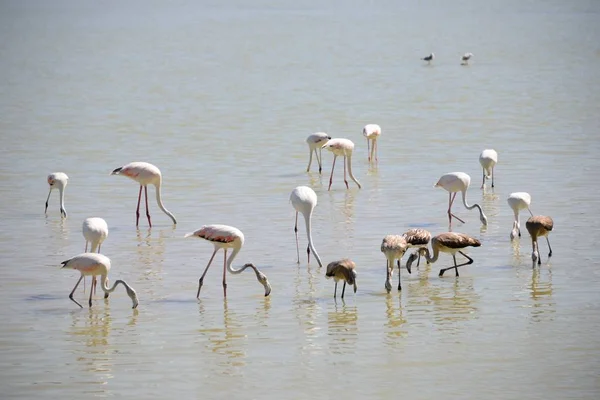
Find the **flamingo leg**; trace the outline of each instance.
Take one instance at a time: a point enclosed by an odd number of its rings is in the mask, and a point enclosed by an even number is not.
[[[332,183],[332,179],[334,171],[335,164],[337,157],[337,155],[334,155],[334,157],[332,167],[330,178],[328,190],[330,190]]]
[[[319,167],[319,174],[321,174],[322,170],[322,148],[319,149],[319,153],[317,156],[317,152],[315,148],[315,155],[317,159]]]
[[[86,239],[85,251],[83,251],[87,253],[88,246],[88,242]]]
[[[308,263],[310,263],[310,248],[311,247],[307,246],[307,255]]]
[[[84,277],[84,275],[82,274],[71,292],[69,296],[69,298],[79,306],[81,307],[79,308],[83,308],[80,303],[76,301],[73,297],[73,295],[76,289],[81,281]]]
[[[312,161],[313,153],[314,149],[310,149],[309,154],[309,161],[306,172],[309,172],[310,171],[310,167],[312,163]]]
[[[199,298],[200,291],[203,284],[203,280],[215,256],[215,255],[218,250],[216,247],[202,275],[199,280],[199,284],[197,294],[197,298]]]
[[[52,189],[51,187],[45,204],[45,213],[47,213],[48,204],[49,200],[52,190]]]
[[[492,183],[491,187],[494,188],[494,167],[492,167]]]
[[[90,291],[89,301],[88,303],[90,308],[92,305],[92,298],[94,290],[93,289],[95,285],[94,286],[95,278],[96,277],[92,277],[92,287]]]
[[[334,299],[336,298],[337,290],[337,282],[338,284],[337,280],[335,280],[334,295]]]
[[[378,147],[377,140],[374,140],[373,142],[373,146],[375,149],[375,160],[377,164],[378,162]]]
[[[147,186],[144,186],[145,196],[146,214],[149,224],[150,228],[152,226],[151,221],[151,217],[150,217],[148,201]]]
[[[398,260],[398,275],[399,279],[398,286],[398,291],[401,291],[402,290],[401,285],[401,277],[400,264],[400,260]]]
[[[461,251],[457,251],[461,254],[469,260],[469,261],[466,262],[462,264],[457,265],[455,255],[453,255],[454,262],[454,266],[442,269],[441,269],[439,273],[439,277],[443,276],[444,272],[445,272],[450,269],[455,269],[456,274],[457,278],[459,275],[458,271],[458,267],[471,264],[474,262],[473,259]]]
[[[300,263],[299,256],[299,251],[298,234],[298,230],[297,226],[298,218],[298,212],[296,212],[295,226],[294,229],[296,241],[297,247],[297,261],[298,265]]]
[[[388,293],[390,293],[391,289],[392,274],[393,268],[393,260],[391,261],[388,259],[386,262],[386,278],[385,287]]]
[[[548,237],[546,236],[547,243],[549,247],[549,255],[547,256],[551,257],[552,255],[552,249],[551,249]]]
[[[223,282],[222,280],[224,296],[226,299],[226,290],[227,286],[226,279],[226,262],[227,254],[227,250],[225,247],[224,251],[224,255],[223,272]]]
[[[451,218],[453,217],[460,221],[460,222],[464,223],[464,221],[462,219],[451,213],[451,208],[454,200],[458,192],[454,192],[453,194],[451,193],[449,193],[449,205],[448,212],[449,222],[451,226]]]
[[[346,285],[346,281],[344,281],[344,283],[341,296],[342,300],[344,297],[345,289]]]
[[[344,156],[344,182],[348,190],[349,188],[347,178],[346,166],[347,162],[347,158],[348,157]]]
[[[368,151],[368,159],[369,163],[371,161],[371,157],[370,142],[369,138],[367,137],[366,141],[367,139]]]
[[[485,176],[486,178],[485,172],[485,168],[482,167],[482,183],[481,188],[483,189],[485,185]]]
[[[140,217],[139,210],[141,201],[142,189],[142,185],[140,185],[140,188],[139,193],[137,206],[136,213],[136,228],[139,224],[139,215]]]

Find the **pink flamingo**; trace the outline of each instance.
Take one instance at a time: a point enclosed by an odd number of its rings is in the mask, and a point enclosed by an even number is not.
[[[50,187],[49,193],[45,205],[45,213],[47,213],[48,204],[51,193],[54,188],[58,188],[59,192],[60,202],[60,208],[61,216],[65,218],[67,217],[67,213],[64,206],[64,191],[67,185],[68,181],[68,177],[65,173],[61,172],[56,172],[48,175],[47,181]]]
[[[346,178],[346,167],[351,178],[357,185],[360,189],[361,186],[358,180],[354,176],[352,172],[351,165],[352,154],[354,147],[354,143],[348,139],[339,138],[335,138],[330,140],[323,146],[332,152],[333,152],[334,156],[328,189],[329,191],[331,187],[333,174],[336,160],[338,156],[344,156],[344,181],[347,188],[349,188],[347,179]]]
[[[165,208],[161,199],[161,188],[162,178],[160,170],[155,166],[149,163],[143,162],[132,162],[116,169],[112,171],[111,175],[124,175],[134,180],[140,184],[140,188],[136,212],[136,227],[139,223],[139,211],[143,187],[145,193],[146,213],[150,228],[152,225],[149,210],[148,203],[147,184],[154,184],[156,192],[156,198],[159,208],[172,219],[174,225],[177,223],[174,215]]]
[[[322,147],[331,137],[324,132],[317,132],[308,136],[306,140],[309,147],[309,161],[307,169],[307,172],[309,172],[312,161],[313,153],[314,152],[316,158],[319,166],[319,172],[321,175],[322,169]],[[320,151],[317,153],[317,149]]]
[[[298,225],[298,214],[300,211],[303,215],[305,220],[308,242],[307,253],[308,257],[308,261],[310,261],[310,252],[312,251],[320,267],[322,267],[322,262],[313,244],[311,232],[311,225],[312,213],[317,204],[317,195],[312,188],[305,186],[297,186],[291,193],[290,200],[296,212],[295,228],[294,228],[297,246],[298,263],[300,262],[299,257],[298,232],[297,223]]]
[[[443,175],[433,187],[441,187],[449,192],[449,199],[448,216],[450,226],[453,217],[464,223],[464,221],[451,213],[451,208],[457,193],[462,191],[462,200],[465,207],[469,210],[477,208],[480,214],[480,220],[483,225],[487,225],[487,218],[478,204],[468,205],[466,199],[466,193],[470,183],[470,176],[463,172],[455,172],[449,173]]]
[[[238,229],[231,226],[213,224],[215,225],[206,225],[202,227],[194,232],[186,234],[185,237],[197,237],[211,242],[214,246],[214,251],[200,279],[197,294],[198,299],[204,278],[215,256],[216,252],[220,249],[224,249],[223,282],[222,280],[224,296],[225,298],[227,285],[226,280],[226,274],[227,270],[233,274],[239,274],[248,268],[252,268],[256,275],[258,282],[264,286],[265,290],[265,297],[270,295],[271,290],[271,286],[266,276],[255,267],[251,262],[238,269],[232,268],[232,262],[243,246],[244,240],[244,234]],[[227,249],[234,249],[228,259],[227,257]]]
[[[377,140],[381,134],[381,127],[376,124],[367,124],[363,129],[363,135],[367,139],[368,151],[368,161],[370,162],[373,158],[373,153],[375,153],[375,160],[378,161],[377,146]],[[372,146],[369,145],[372,140]]]
[[[118,284],[122,284],[125,288],[128,295],[132,301],[134,310],[138,305],[138,300],[136,291],[123,280],[116,280],[111,288],[108,287],[108,274],[111,268],[111,262],[109,258],[99,253],[84,253],[62,262],[63,268],[72,269],[79,271],[81,275],[75,286],[69,296],[70,299],[82,308],[81,304],[73,298],[73,294],[84,276],[92,276],[101,275],[101,288],[105,293],[104,299],[109,298],[109,294],[113,292]],[[89,306],[92,307],[92,291],[90,289]]]

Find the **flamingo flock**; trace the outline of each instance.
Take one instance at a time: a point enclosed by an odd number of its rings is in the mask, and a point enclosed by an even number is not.
[[[472,178],[464,172],[451,172],[442,175],[434,186],[448,191],[448,207],[447,211],[449,231],[432,236],[430,232],[421,228],[412,228],[401,234],[386,234],[381,242],[380,249],[386,259],[386,277],[384,286],[387,292],[391,293],[394,265],[398,268],[398,291],[402,291],[401,278],[401,259],[412,248],[416,250],[407,258],[406,267],[408,274],[412,274],[412,265],[417,259],[417,268],[423,256],[429,264],[437,262],[441,253],[452,255],[453,262],[449,267],[441,268],[438,275],[442,277],[447,270],[454,269],[455,277],[459,276],[458,268],[474,263],[473,259],[464,252],[470,247],[481,247],[482,241],[466,234],[452,231],[452,220],[457,220],[464,224],[464,220],[454,214],[452,208],[456,196],[460,192],[463,205],[468,210],[477,209],[481,224],[487,227],[488,219],[480,204],[468,205],[467,194]],[[82,306],[73,296],[81,281],[87,276],[92,276],[92,282],[88,302],[90,308],[97,284],[95,279],[100,276],[100,286],[107,299],[119,284],[124,287],[134,309],[139,305],[138,295],[134,288],[122,280],[116,280],[111,288],[108,284],[111,260],[100,252],[102,244],[108,238],[108,224],[102,217],[90,217],[83,220],[82,231],[85,241],[85,249],[83,253],[62,262],[63,268],[78,270],[80,277],[68,297],[81,308]],[[233,268],[233,262],[241,251],[245,241],[245,235],[236,227],[220,224],[203,225],[200,229],[183,236],[202,239],[211,243],[214,248],[211,256],[199,279],[196,296],[199,300],[205,277],[218,251],[223,249],[223,273],[222,277],[223,297],[227,297],[227,274],[238,275],[249,269],[253,270],[257,281],[264,287],[264,297],[271,295],[272,287],[266,275],[252,263],[246,263],[238,268]],[[525,192],[514,192],[509,195],[507,202],[515,215],[510,236],[511,241],[521,237],[520,212],[525,209],[532,215],[525,224],[532,240],[532,262],[540,265],[541,261],[538,239],[545,236],[548,246],[548,257],[553,256],[548,237],[554,226],[552,217],[532,214],[531,208],[531,196]],[[317,159],[320,174],[323,166],[322,151],[323,147],[333,153],[333,161],[327,190],[331,191],[335,165],[337,157],[343,157],[345,189],[350,190],[347,175],[361,189],[361,184],[352,172],[352,156],[356,145],[348,138],[333,138],[323,131],[308,135],[309,159],[306,172],[310,172],[313,156]],[[139,226],[141,200],[144,193],[147,224],[152,227],[147,186],[154,185],[157,205],[170,219],[174,225],[178,224],[176,218],[163,204],[161,191],[162,175],[158,167],[146,162],[132,162],[112,170],[111,175],[124,175],[140,184],[136,212],[136,227]],[[289,199],[295,213],[294,231],[297,251],[297,263],[301,263],[298,230],[298,215],[302,214],[305,224],[307,243],[306,251],[308,264],[311,259],[311,253],[321,269],[323,263],[315,247],[312,234],[312,218],[318,202],[318,195],[311,187],[302,185],[292,189]],[[352,286],[355,294],[357,290],[357,266],[349,257],[327,263],[325,277],[335,280],[334,297],[337,298],[337,282],[343,280],[342,300],[347,284]],[[67,218],[65,207],[65,190],[69,177],[61,171],[48,175],[47,180],[50,187],[45,206],[46,216],[51,192],[58,188],[61,218]],[[494,170],[498,160],[498,153],[492,149],[484,149],[478,158],[482,169],[482,190],[487,179],[491,179],[491,188],[495,187]],[[367,162],[378,162],[378,141],[381,135],[381,127],[376,124],[366,124],[362,132],[367,142]],[[456,255],[466,258],[467,262],[457,263]],[[468,53],[463,57],[465,62],[472,56]],[[430,62],[435,57],[432,53],[426,60]]]

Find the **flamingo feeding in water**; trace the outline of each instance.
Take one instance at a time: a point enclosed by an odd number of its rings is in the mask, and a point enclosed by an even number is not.
[[[433,253],[433,259],[430,255],[429,248],[422,248],[417,251],[423,254],[429,263],[434,263],[438,260],[440,251],[441,252],[452,254],[454,262],[454,266],[441,269],[439,273],[440,278],[448,269],[455,269],[456,276],[459,276],[458,267],[471,264],[473,263],[473,259],[468,256],[462,251],[467,247],[478,247],[482,245],[480,241],[465,234],[450,232],[446,232],[433,237],[431,241]],[[457,265],[456,258],[457,251],[469,260],[468,262]],[[417,257],[417,253],[412,253],[407,261],[407,270],[412,263]]]
[[[244,234],[237,228],[225,225],[218,225],[206,225],[202,227],[194,232],[186,234],[185,237],[197,237],[213,243],[214,251],[200,279],[197,294],[198,299],[204,278],[218,250],[223,248],[224,252],[223,277],[223,289],[224,297],[226,297],[226,290],[227,286],[226,279],[226,274],[227,270],[233,274],[239,274],[248,268],[252,268],[256,275],[257,281],[265,287],[265,297],[270,295],[271,290],[271,286],[266,276],[255,267],[251,262],[238,269],[232,268],[232,263],[244,244]],[[228,259],[227,257],[227,249],[234,249]]]
[[[534,262],[537,260],[539,266],[541,263],[541,257],[539,253],[539,245],[537,241],[538,237],[546,237],[547,243],[549,247],[549,252],[548,257],[552,257],[552,249],[551,249],[548,237],[553,228],[553,221],[551,217],[547,216],[531,216],[526,222],[526,227],[531,236],[532,240],[532,245],[533,249],[532,254],[532,259]]]
[[[378,155],[377,140],[381,134],[381,127],[376,124],[367,124],[363,129],[363,136],[366,138],[368,147],[368,162],[372,161],[374,153],[375,155],[375,160],[378,161]],[[372,145],[370,146],[371,141]]]
[[[104,299],[108,298],[109,294],[113,292],[118,284],[122,284],[125,288],[128,295],[132,301],[134,310],[138,305],[138,300],[136,291],[123,280],[116,280],[111,288],[108,287],[108,274],[111,268],[111,262],[109,258],[99,253],[84,253],[62,262],[62,268],[73,269],[79,271],[81,275],[75,286],[69,296],[70,299],[82,308],[81,304],[74,299],[73,295],[78,285],[85,276],[92,276],[101,275],[100,280],[101,288],[105,293]],[[90,289],[89,306],[92,307],[92,291]]]
[[[492,182],[491,187],[494,188],[494,168],[498,160],[498,156],[496,151],[492,149],[486,149],[482,151],[479,157],[479,161],[482,167],[483,171],[482,185],[481,188],[484,188],[485,184],[485,179],[491,177]]]
[[[152,184],[155,186],[156,198],[159,208],[170,217],[174,224],[177,223],[173,214],[164,207],[161,197],[161,192],[162,176],[160,170],[155,166],[149,163],[143,162],[132,162],[116,169],[112,171],[111,175],[121,175],[129,177],[140,184],[140,187],[136,212],[136,228],[139,224],[139,211],[142,193],[143,188],[145,193],[146,213],[150,228],[152,225],[149,211],[148,202],[147,185]]]
[[[298,260],[297,262],[300,263],[299,256],[298,231],[298,214],[299,212],[303,214],[305,220],[308,242],[307,253],[309,263],[310,261],[310,252],[312,251],[320,267],[322,267],[322,262],[313,244],[311,232],[311,225],[312,213],[317,204],[317,195],[312,188],[305,186],[298,186],[290,193],[290,200],[296,212],[295,225],[294,230],[296,239]]]
[[[415,228],[411,228],[401,235],[405,240],[409,248],[426,248],[429,243],[431,239],[431,233],[425,229]],[[418,257],[417,268],[420,264],[420,260],[421,256],[419,252]],[[400,268],[400,259],[397,260],[399,270]]]
[[[517,236],[521,236],[520,224],[519,211],[527,209],[530,213],[532,217],[533,215],[530,209],[531,199],[530,193],[522,192],[514,192],[509,195],[507,201],[514,213],[514,218],[513,227],[511,231],[510,236],[511,240]]]
[[[348,259],[341,259],[343,260],[333,261],[327,265],[326,277],[335,279],[334,298],[336,298],[337,288],[337,284],[339,280],[344,280],[344,285],[342,291],[341,297],[343,300],[346,284],[353,285],[355,294],[357,290],[356,277],[357,277],[356,270],[356,266],[354,262]]]
[[[392,290],[392,281],[394,260],[398,260],[398,268],[399,270],[398,275],[399,277],[398,290],[401,291],[401,283],[400,260],[408,249],[408,244],[403,236],[397,235],[386,235],[383,239],[380,247],[381,251],[385,255],[387,260],[386,265],[386,276],[385,287],[388,293]],[[410,275],[411,270],[409,265],[407,265],[407,269]]]
[[[311,166],[313,154],[314,153],[318,163],[319,169],[319,175],[322,171],[322,147],[332,138],[324,132],[317,132],[308,136],[306,140],[309,147],[309,162],[307,168],[307,172],[309,172]],[[317,149],[319,151],[317,154]]]
[[[355,178],[352,172],[352,165],[351,160],[354,147],[354,143],[348,139],[339,138],[335,138],[330,140],[323,146],[332,152],[333,152],[334,156],[328,189],[329,191],[331,187],[333,174],[336,160],[338,156],[344,156],[344,181],[348,190],[349,187],[346,177],[346,168],[351,179],[356,183],[359,188],[361,188],[359,181]]]
[[[67,217],[67,213],[64,206],[64,191],[68,183],[68,177],[65,173],[61,172],[56,172],[48,175],[47,180],[50,187],[49,193],[45,205],[45,213],[47,213],[48,204],[51,193],[54,188],[58,188],[59,192],[60,202],[60,210],[61,216],[65,218]]]
[[[482,225],[487,225],[487,218],[483,212],[482,208],[478,204],[468,205],[466,199],[466,193],[471,179],[469,175],[463,172],[451,172],[443,175],[433,187],[441,187],[449,192],[449,206],[447,211],[450,225],[453,217],[464,223],[464,221],[453,214],[452,215],[451,209],[453,202],[458,192],[462,192],[462,200],[465,207],[469,210],[477,208],[479,212]]]
[[[84,220],[82,226],[82,232],[86,241],[85,250],[86,254],[88,250],[88,243],[91,243],[91,253],[100,253],[101,245],[108,235],[108,227],[106,222],[103,218],[92,217]],[[96,276],[93,276],[91,288],[95,293],[96,281]],[[84,279],[84,288],[85,286],[85,277]]]

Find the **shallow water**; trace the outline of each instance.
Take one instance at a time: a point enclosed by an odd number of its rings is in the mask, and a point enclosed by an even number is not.
[[[225,392],[234,398],[328,398],[333,396],[383,398],[407,394],[411,398],[594,398],[599,394],[600,340],[598,225],[590,223],[600,204],[595,182],[598,163],[600,5],[590,1],[416,2],[278,2],[265,0],[256,2],[177,2],[168,7],[159,2],[4,2],[0,7],[0,90],[0,131],[2,135],[0,233],[1,378],[4,395],[10,398],[111,396],[221,398]],[[483,245],[468,252],[476,263],[439,278],[438,271],[452,262],[446,254],[434,265],[423,264],[410,275],[402,269],[403,292],[385,293],[385,259],[378,248],[384,235],[422,226],[436,234],[447,230],[447,193],[432,187],[441,174],[461,170],[473,177],[468,200],[482,204],[490,223],[483,229],[476,212],[457,204],[454,212],[466,221],[452,228],[479,238]],[[76,272],[59,269],[60,262],[84,250],[81,222],[90,215],[105,218],[111,231],[101,250],[112,259],[111,280],[122,278],[137,289],[141,305],[133,312],[125,292],[118,290],[106,302],[98,293],[91,308],[80,309],[66,297],[78,278]],[[333,301],[333,285],[314,261],[306,264],[304,230],[300,234],[301,260],[298,266],[289,193],[297,185],[310,185],[320,197],[313,219],[315,245],[324,263],[350,256],[358,267],[358,293]],[[182,236],[211,222],[232,225],[243,231],[247,240],[235,265],[253,261],[269,277],[274,292],[266,299],[252,273],[228,276],[228,300],[222,298],[220,252],[206,278],[200,301],[195,300],[198,279],[212,252],[210,244]],[[305,172],[308,156],[305,136],[320,129],[356,142],[352,168],[364,188],[345,189],[338,164],[331,191],[327,191],[332,155],[324,152],[324,175]],[[532,212],[554,217],[553,256],[548,260],[545,240],[540,243],[543,265],[532,268],[529,234],[511,244],[509,237],[513,217],[505,199],[516,190],[532,194]],[[162,169],[164,205],[179,219],[175,228],[150,197],[153,226],[150,230],[142,212],[139,229],[134,228],[137,187],[130,179],[108,175],[114,168],[136,160],[149,161]],[[43,214],[48,172],[67,172],[66,221],[60,218],[57,193],[52,193],[48,215]],[[482,189],[478,154],[486,147],[499,152],[495,189]],[[382,125],[378,163],[369,166],[361,128],[369,122]],[[475,53],[470,67],[459,66],[461,53]],[[433,50],[437,56],[430,67],[418,59]],[[79,288],[75,297],[84,304],[87,295]]]

